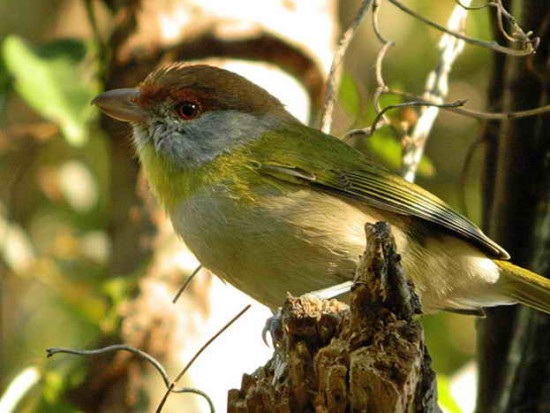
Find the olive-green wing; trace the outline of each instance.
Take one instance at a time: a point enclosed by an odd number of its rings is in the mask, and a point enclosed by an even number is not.
[[[485,235],[478,227],[465,217],[451,209],[445,202],[417,185],[409,183],[400,177],[382,168],[372,165],[362,154],[336,139],[309,128],[307,130],[317,132],[305,138],[301,135],[297,137],[302,143],[274,145],[269,155],[265,154],[256,166],[261,173],[285,181],[309,186],[333,192],[360,200],[374,207],[404,215],[417,217],[440,226],[473,243],[493,258],[509,259],[509,254],[501,247]]]

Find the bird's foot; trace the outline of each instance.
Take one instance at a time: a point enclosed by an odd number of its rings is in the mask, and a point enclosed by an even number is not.
[[[268,336],[270,337],[271,344],[274,350],[272,361],[274,375],[273,376],[273,385],[281,379],[285,373],[287,368],[287,364],[282,345],[283,340],[282,311],[281,307],[272,316],[268,318],[262,331],[262,338],[265,344],[269,347]]]
[[[277,349],[279,344],[282,339],[283,335],[282,326],[282,319],[281,321],[282,313],[282,309],[278,307],[278,310],[270,317],[266,321],[264,327],[262,331],[262,338],[265,344],[269,347],[268,339],[269,335],[272,346]]]

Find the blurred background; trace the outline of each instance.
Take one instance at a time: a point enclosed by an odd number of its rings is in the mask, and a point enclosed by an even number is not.
[[[46,347],[90,349],[122,342],[145,350],[163,362],[172,376],[189,360],[198,348],[251,299],[202,270],[175,305],[170,301],[198,263],[174,235],[139,173],[126,126],[102,120],[89,101],[106,87],[135,85],[160,61],[201,58],[242,73],[274,93],[305,123],[319,109],[319,80],[327,74],[338,37],[354,17],[360,2],[297,0],[258,2],[186,1],[130,2],[79,0],[0,0],[0,412],[153,411],[165,388],[157,372],[126,353],[103,355],[90,359],[62,354],[46,360]],[[484,148],[475,145],[482,126],[472,119],[442,111],[431,134],[417,181],[475,221],[480,222],[480,171]],[[220,412],[225,410],[227,389],[239,386],[243,372],[251,373],[272,355],[260,338],[268,310],[255,302],[252,309],[202,354],[181,384],[207,392]],[[450,412],[473,411],[475,386],[475,318],[447,313],[423,317],[429,351],[439,376],[442,404]],[[396,43],[384,62],[384,76],[389,86],[422,95],[427,75],[437,65],[439,33],[386,4],[380,10],[380,26],[384,36]],[[367,17],[345,57],[332,132],[339,137],[352,128],[368,126],[373,119],[374,65],[379,46]],[[452,70],[448,101],[467,98],[469,107],[484,111],[486,90],[490,74],[490,51],[468,45]],[[371,138],[353,143],[378,162],[398,172],[401,156],[399,137],[392,128],[384,127]],[[456,4],[452,1],[408,0],[406,4],[423,15],[444,25]],[[164,411],[192,412],[207,411],[207,403],[197,395],[173,395]],[[469,12],[467,32],[472,37],[490,39],[488,10]],[[398,124],[409,122],[412,111],[390,111],[389,116]],[[383,105],[400,102],[398,98],[383,98]],[[217,38],[239,47],[220,47]]]

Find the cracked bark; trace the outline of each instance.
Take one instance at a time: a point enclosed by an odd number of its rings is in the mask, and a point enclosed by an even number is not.
[[[435,374],[431,368],[431,361],[424,343],[423,329],[414,316],[420,312],[420,303],[410,284],[406,280],[388,223],[366,224],[367,248],[358,266],[348,306],[336,300],[321,300],[305,297],[287,298],[282,311],[282,337],[273,358],[252,375],[244,375],[241,388],[229,391],[228,413],[277,412],[367,412],[372,413],[439,412]]]

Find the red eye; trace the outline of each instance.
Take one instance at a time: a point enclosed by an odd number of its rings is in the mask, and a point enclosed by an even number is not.
[[[176,105],[175,108],[176,113],[183,119],[188,120],[192,119],[197,117],[200,112],[200,108],[199,104],[193,102],[185,101],[187,102],[182,102]]]

